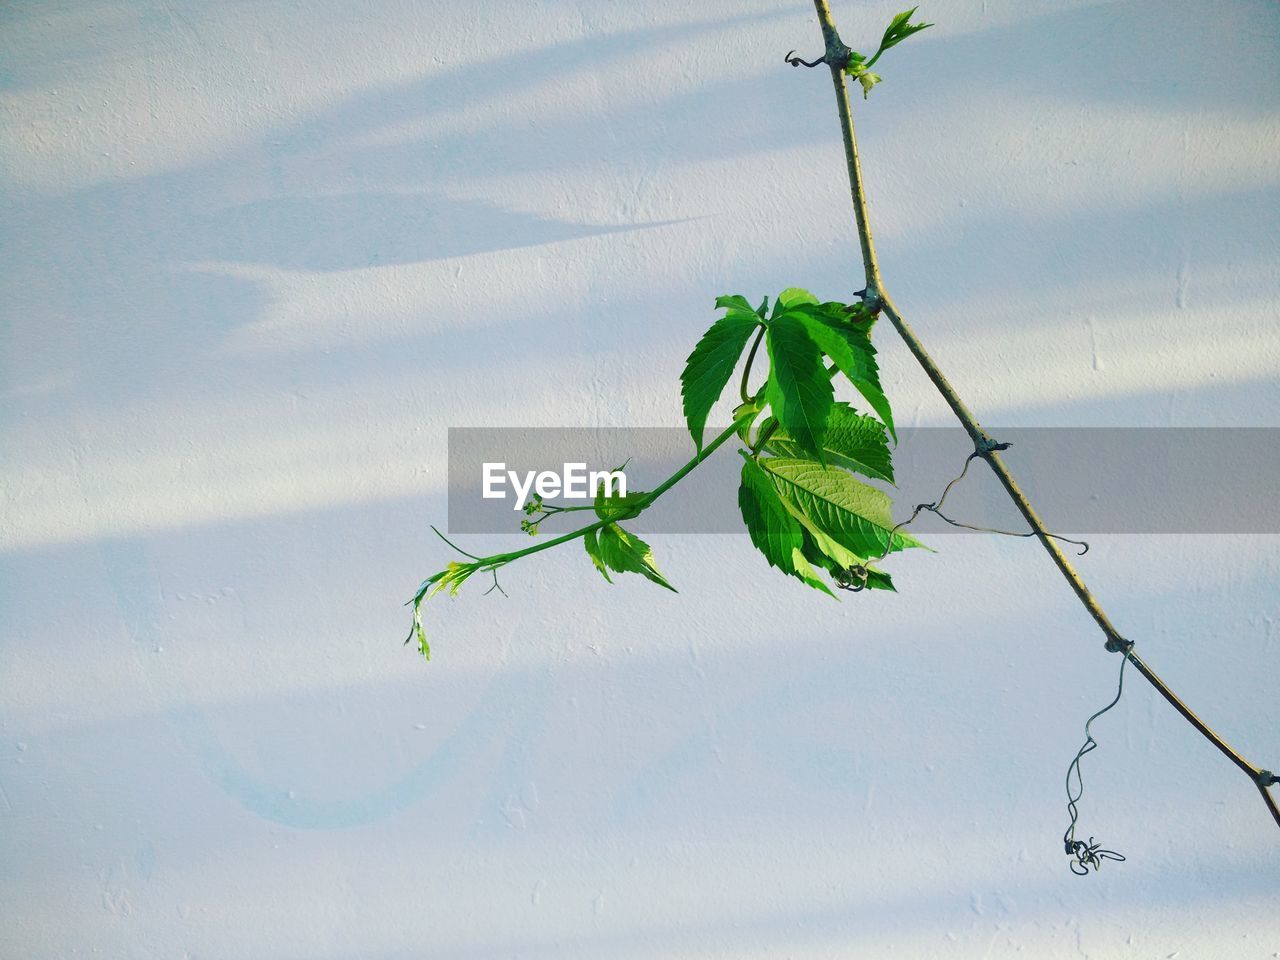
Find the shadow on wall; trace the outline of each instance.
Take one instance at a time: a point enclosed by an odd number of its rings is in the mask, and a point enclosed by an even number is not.
[[[476,813],[478,826],[530,775],[530,763],[579,784],[560,797],[568,818],[656,826],[684,819],[703,801],[725,805],[717,821],[862,805],[935,817],[959,803],[986,814],[1044,795],[1036,775],[1057,783],[1069,751],[1043,751],[1044,743],[1075,743],[1085,708],[1109,695],[1114,660],[1082,655],[1077,626],[1060,622],[1072,599],[1050,595],[1029,614],[1015,603],[1002,611],[982,592],[944,603],[920,591],[943,562],[963,581],[966,555],[988,551],[992,566],[1040,558],[1034,544],[960,535],[945,538],[941,556],[900,556],[902,594],[853,596],[840,605],[776,576],[742,536],[714,539],[740,574],[727,579],[689,562],[694,599],[657,592],[640,580],[605,586],[577,550],[552,551],[513,569],[519,598],[482,597],[484,584],[470,585],[456,605],[445,596],[428,603],[425,616],[442,659],[429,665],[395,642],[407,626],[405,571],[443,563],[448,551],[437,543],[423,562],[424,533],[401,522],[408,513],[441,514],[442,500],[339,508],[96,543],[40,548],[0,558],[7,621],[17,637],[56,616],[80,617],[81,609],[57,610],[54,585],[39,582],[32,570],[65,569],[84,579],[84,597],[104,611],[101,635],[74,633],[41,656],[114,665],[121,687],[95,687],[82,709],[101,723],[38,708],[24,720],[83,747],[131,737],[182,744],[180,764],[195,764],[228,801],[263,819],[295,828],[326,830],[369,825],[425,803],[469,766],[496,766],[494,791]],[[1171,760],[1142,711],[1168,708],[1139,684],[1110,732],[1157,765]],[[1134,611],[1161,610],[1186,633],[1205,629],[1175,613],[1218,585],[1212,578],[1189,588],[1180,580],[1168,589],[1131,584],[1122,602]],[[687,639],[657,655],[632,649],[637,598],[663,618],[682,616]],[[1259,563],[1250,576],[1222,573],[1240,610],[1264,609],[1274,586],[1271,569]],[[194,816],[176,808],[164,815],[166,770],[139,770],[126,808],[154,806],[152,816]],[[1220,782],[1179,785],[1180,792],[1251,796],[1225,766]],[[1035,663],[1036,682],[992,693],[1001,675]],[[1009,756],[1028,762],[1023,795],[1009,793]],[[85,762],[127,762],[128,750],[93,748]],[[47,602],[14,616],[19,595],[44,596]],[[681,537],[662,542],[675,563]],[[1059,587],[1047,563],[1035,576]],[[1194,663],[1200,653],[1183,645],[1177,655]],[[1163,623],[1148,616],[1142,642]],[[1030,650],[1023,640],[1044,633],[1045,641]],[[568,632],[548,636],[548,618]],[[369,742],[387,748],[362,757]]]
[[[995,610],[983,595],[966,604],[903,596],[833,605],[797,586],[778,603],[752,597],[769,573],[741,537],[734,544],[748,574],[702,604],[652,593],[650,584],[598,584],[582,556],[549,556],[523,568],[513,601],[467,596],[457,618],[434,606],[432,630],[458,619],[438,660],[402,681],[340,673],[340,685],[301,690],[295,678],[316,658],[334,668],[384,646],[388,627],[355,598],[385,594],[414,537],[389,544],[359,534],[390,529],[405,506],[383,505],[98,544],[105,604],[125,628],[112,636],[73,636],[53,655],[109,664],[113,685],[143,693],[99,721],[61,723],[24,741],[25,777],[9,777],[6,801],[27,826],[0,841],[9,863],[36,844],[54,874],[131,852],[125,880],[104,879],[105,888],[133,898],[141,925],[185,895],[234,917],[250,897],[288,903],[291,894],[268,889],[281,861],[298,871],[313,853],[305,836],[318,833],[329,866],[378,913],[424,898],[403,937],[459,956],[553,952],[557,935],[588,943],[602,956],[739,943],[873,942],[907,923],[917,936],[973,926],[977,890],[1013,883],[1020,906],[992,907],[1008,923],[1033,923],[1050,902],[1066,913],[1104,911],[1110,895],[1141,890],[1141,908],[1205,908],[1269,895],[1275,872],[1245,856],[1198,857],[1192,876],[1179,871],[1186,851],[1169,836],[1224,804],[1266,827],[1251,791],[1224,762],[1218,779],[1196,780],[1165,704],[1139,686],[1097,732],[1104,748],[1090,758],[1085,819],[1135,858],[1109,886],[1075,885],[1057,844],[1065,819],[1059,784],[1085,715],[1108,696],[1114,661],[1079,655],[1057,605],[1026,615]],[[526,906],[542,877],[572,884],[597,873],[643,916],[592,922],[553,899],[540,913]],[[660,623],[680,614],[689,636],[687,653],[633,651],[635,590]],[[571,579],[619,604],[617,610],[564,619],[565,597],[552,586]],[[468,644],[506,650],[535,640],[550,656],[459,669]],[[1232,585],[1233,604],[1263,610],[1275,586],[1267,569]],[[693,919],[680,918],[681,891],[715,889],[724,897]],[[1127,599],[1141,609],[1189,604],[1182,587]],[[497,863],[502,876],[473,903],[476,864]],[[75,569],[83,547],[48,549],[47,565]],[[769,905],[742,919],[728,904],[768,895]],[[911,618],[886,619],[887,602],[913,603]],[[238,866],[234,885],[214,869],[230,855]],[[0,563],[10,588],[36,587]],[[699,648],[712,630],[741,636]],[[476,926],[474,917],[492,909],[495,923]],[[303,893],[324,886],[294,877]],[[311,557],[306,579],[293,570]],[[949,561],[965,564],[959,543]]]
[[[262,271],[328,272],[420,263],[557,243],[556,257],[574,259],[587,238],[676,224],[715,214],[688,197],[681,217],[563,218],[532,194],[528,210],[487,201],[485,178],[548,173],[567,180],[605,169],[624,195],[671,164],[719,160],[796,145],[836,143],[827,95],[797,99],[814,78],[765,62],[747,75],[662,95],[629,88],[621,109],[612,101],[546,116],[501,108],[506,94],[539,88],[551,104],[567,83],[613,62],[676,49],[700,56],[724,49],[724,32],[774,21],[780,14],[732,17],[597,36],[521,52],[518,71],[497,60],[448,68],[396,88],[367,92],[210,161],[171,172],[105,183],[51,199],[20,199],[12,207],[7,269],[48,327],[41,335],[53,349],[13,373],[18,384],[71,365],[62,394],[42,398],[53,410],[104,410],[141,398],[164,399],[213,382],[221,392],[259,384],[358,382],[469,366],[484,357],[547,357],[547,346],[512,342],[532,322],[571,334],[589,323],[590,304],[558,301],[545,290],[531,290],[528,311],[481,321],[494,330],[472,342],[421,331],[412,323],[374,346],[352,341],[337,358],[308,345],[305,327],[282,356],[227,354],[234,332],[259,320],[274,294]],[[1030,18],[1013,25],[948,37],[944,26],[898,52],[895,81],[908,99],[936,86],[938,77],[965,77],[1038,99],[1116,102],[1157,110],[1194,107],[1235,115],[1262,116],[1271,110],[1272,80],[1232,72],[1240,43],[1264,45],[1278,18],[1267,4],[1240,5],[1233,25],[1207,4],[1168,18],[1156,3],[1104,4]],[[1004,213],[964,221],[964,235],[883,243],[897,263],[928,263],[935,280],[912,283],[921,304],[950,302],[959,283],[970,295],[988,296],[1012,282],[1034,287],[1085,277],[1142,282],[1150,248],[1192,236],[1201,269],[1263,258],[1278,201],[1274,192],[1224,186],[1207,195],[1175,198],[1132,211],[1081,209],[1062,219]],[[46,61],[20,60],[9,69],[9,86],[37,85],[81,57],[117,57],[132,28],[118,22],[85,47],[73,41]],[[690,335],[686,327],[635,317],[637,340]],[[808,273],[842,272],[848,255],[844,245],[809,258]],[[919,123],[915,110],[872,117],[880,138]],[[457,131],[443,120],[468,107],[493,116],[480,130]],[[715,220],[702,220],[707,247],[721,242]],[[621,195],[605,202],[614,209],[632,202]],[[1199,66],[1185,69],[1191,49]]]
[[[298,360],[227,358],[221,349],[237,328],[254,323],[268,303],[270,289],[245,277],[245,267],[320,272],[424,262],[568,241],[662,225],[668,221],[578,222],[494,205],[477,177],[534,169],[580,172],[601,164],[622,169],[656,160],[672,151],[663,134],[671,104],[652,104],[641,117],[594,112],[570,123],[535,124],[522,114],[502,117],[486,132],[395,136],[399,125],[432,127],[438,116],[470,106],[494,106],[510,90],[544,83],[553,98],[557,83],[613,58],[643,55],[646,50],[757,19],[742,17],[675,28],[656,28],[568,43],[522,53],[518,72],[503,62],[468,64],[402,87],[354,96],[347,103],[206,163],[167,173],[98,185],[52,199],[19,200],[11,214],[25,229],[8,265],[54,322],[62,350],[51,360],[75,359],[77,400],[69,405],[97,409],[170,394],[209,380],[274,383],[279,376],[329,382],[335,377],[357,378],[469,364],[473,346],[441,338],[415,338],[368,355],[346,353],[339,366],[313,354]],[[687,129],[725,133],[746,114],[757,126],[764,110],[750,89],[738,89],[733,116],[721,116],[722,98],[694,99],[674,114]],[[625,129],[650,139],[648,155],[634,156],[635,144],[615,135]],[[495,320],[508,335],[529,324],[528,314]],[[375,143],[390,130],[392,143]]]
[[[992,697],[988,671],[998,660],[1028,674],[1026,636],[1053,633],[1056,607],[1015,622],[980,606],[957,612],[961,588],[910,627],[937,631],[928,649],[872,606],[856,632],[813,608],[803,591],[737,644],[732,617],[755,608],[749,590],[730,581],[704,603],[655,595],[646,583],[620,587],[613,613],[584,602],[580,621],[564,626],[564,582],[604,589],[576,554],[520,569],[526,599],[487,608],[471,597],[456,644],[487,643],[504,653],[469,673],[439,665],[396,684],[370,667],[408,626],[399,604],[422,571],[427,519],[445,515],[442,501],[419,497],[154,534],[0,553],[1,655],[29,673],[31,698],[79,682],[104,714],[86,723],[81,703],[53,703],[48,731],[24,740],[26,772],[0,784],[0,806],[19,811],[24,829],[0,833],[0,861],[51,864],[70,872],[135,845],[138,874],[164,884],[243,853],[263,858],[313,832],[383,847],[347,860],[397,871],[399,911],[429,888],[451,907],[442,883],[489,884],[511,855],[514,887],[479,891],[473,902],[522,906],[541,867],[608,875],[640,904],[679,901],[679,883],[772,894],[775,903],[750,922],[637,920],[634,935],[593,928],[599,956],[626,955],[636,943],[717,946],[765,933],[802,939],[884,935],[926,913],[961,930],[972,924],[971,888],[1014,828],[1056,844],[1062,821],[1058,785],[1083,718],[1105,691],[1090,660],[1053,675],[1054,695],[1021,683]],[[772,24],[780,13],[642,29],[520,52],[518,70],[494,61],[451,67],[393,88],[363,93],[198,164],[46,197],[14,198],[5,211],[6,417],[18,417],[17,392],[34,412],[71,423],[89,413],[128,418],[136,401],[224,400],[345,381],[376,391],[384,378],[433,374],[550,355],[593,321],[594,304],[564,301],[530,277],[528,310],[478,320],[449,338],[405,320],[380,340],[318,346],[303,327],[287,351],[238,353],[228,345],[273,308],[275,273],[355,273],[543,246],[572,263],[588,244],[649,235],[699,216],[700,250],[726,245],[726,227],[699,196],[637,204],[641,189],[675,167],[820,144],[839,162],[826,81],[782,66],[783,39],[745,75],[668,94],[637,87],[574,112],[502,112],[504,94],[536,88],[553,104],[563,86],[615,61],[665,54],[726,56],[725,30]],[[1271,115],[1274,77],[1239,83],[1240,45],[1275,44],[1276,8],[1242,2],[1226,23],[1208,2],[1169,18],[1164,4],[1098,4],[955,37],[942,26],[895,55],[902,98],[969,81],[1057,104],[1065,96],[1144,109]],[[1201,267],[1264,269],[1275,193],[1223,183],[1198,195],[1053,217],[993,215],[966,220],[966,237],[913,235],[883,244],[900,262],[937,261],[929,279],[912,282],[922,302],[999,289],[1012,262],[1033,285],[1087,274],[1150,289],[1150,247],[1196,237]],[[1230,771],[1211,784],[1177,777],[1177,796],[1151,798],[1151,772],[1181,763],[1140,695],[1113,718],[1130,751],[1148,752],[1145,770],[1107,768],[1108,825],[1135,809],[1150,824],[1186,824],[1182,803],[1215,817],[1223,796],[1249,816],[1256,801]],[[1275,878],[1236,859],[1196,863],[1195,876],[1152,882],[1183,869],[1177,839],[1154,830],[1134,871],[1148,906],[1268,894]],[[10,63],[1,81],[9,91],[52,84],[72,62],[124,56],[137,28],[115,11],[102,31],[70,33],[55,52]],[[682,660],[590,649],[629,618],[666,612],[691,639]],[[691,340],[688,322],[622,313],[610,319],[635,350]],[[548,182],[600,178],[608,217],[562,211]],[[787,254],[815,275],[848,273],[847,215],[830,212],[842,243]],[[1102,894],[1050,890],[1033,858],[997,868],[1027,882],[1027,899],[1105,906]],[[1275,589],[1263,564],[1230,585],[1242,608],[1264,609]],[[544,177],[525,205],[493,203],[491,181],[520,174]],[[230,883],[187,886],[210,898],[267,895],[250,868]],[[514,942],[497,926],[483,950],[562,956],[556,943]],[[880,138],[920,127],[919,112],[886,109],[870,121]],[[1261,381],[1210,388],[1240,410],[1275,391]],[[478,130],[438,132],[446,112],[475,107],[494,113]],[[844,884],[853,892],[830,911],[794,905]],[[533,637],[547,662],[508,662],[510,649]],[[717,278],[675,276],[670,288],[688,284],[701,305]],[[366,874],[352,886],[371,900],[391,882]],[[738,541],[752,584],[773,575]],[[1132,601],[1155,609],[1187,597],[1157,593]],[[720,639],[716,655],[698,653],[701,636]],[[1066,239],[1106,235],[1106,248]]]

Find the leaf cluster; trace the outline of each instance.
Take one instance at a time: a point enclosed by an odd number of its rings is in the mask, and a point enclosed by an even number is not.
[[[720,296],[715,305],[725,312],[708,329],[689,356],[680,379],[683,411],[696,449],[693,459],[651,492],[609,498],[602,486],[591,506],[555,505],[536,497],[526,505],[521,530],[536,538],[542,521],[573,511],[592,510],[596,519],[585,526],[521,550],[478,558],[455,547],[468,561],[455,561],[422,583],[412,600],[413,624],[406,643],[416,639],[422,656],[430,659],[430,647],[422,624],[422,603],[445,590],[452,596],[478,571],[493,574],[492,590],[498,589],[497,570],[521,557],[580,538],[593,565],[611,585],[615,574],[634,573],[674,592],[657,566],[651,546],[620,524],[638,515],[729,438],[737,434],[746,446],[737,501],[750,539],[772,567],[834,597],[828,582],[845,590],[895,589],[890,576],[876,565],[894,551],[922,545],[893,526],[888,495],[858,478],[894,483],[890,438],[897,440],[891,408],[881,386],[871,334],[876,316],[861,303],[823,302],[804,289],[790,288],[754,307],[742,295]],[[932,24],[911,22],[917,7],[894,16],[872,57],[851,51],[843,70],[860,81],[865,97],[881,78],[869,70],[886,51]],[[706,444],[704,435],[709,414],[722,395],[754,336],[744,367],[733,425]],[[769,367],[763,383],[754,393],[748,391],[752,367],[762,343]],[[836,398],[836,377],[844,378],[867,408],[865,412]]]
[[[594,519],[584,527],[523,550],[453,562],[424,582],[413,599],[413,626],[406,642],[416,639],[421,653],[429,658],[430,648],[422,623],[421,604],[445,590],[452,596],[476,572],[492,573],[498,590],[497,571],[517,558],[580,538],[590,561],[610,585],[618,574],[637,574],[666,589],[675,590],[659,570],[651,545],[621,525],[639,514],[724,442],[736,435],[744,442],[738,503],[749,537],[771,566],[833,597],[832,588],[894,590],[892,578],[877,566],[889,553],[922,544],[897,530],[892,521],[889,495],[858,478],[894,483],[890,438],[897,441],[891,408],[882,388],[871,335],[876,317],[863,303],[823,302],[805,289],[790,288],[754,307],[742,295],[722,296],[715,303],[723,313],[697,342],[681,374],[682,405],[696,453],[687,464],[651,492],[635,491],[620,497],[601,484],[590,506],[560,506],[536,498],[527,503],[521,529],[536,537],[541,522],[567,512],[589,510]],[[734,410],[734,423],[708,443],[705,438],[707,419],[741,364],[741,404]],[[760,355],[769,363],[761,384],[749,393],[753,365]],[[836,380],[847,382],[864,410],[836,397]]]
[[[453,561],[443,570],[438,572],[426,580],[411,603],[413,607],[413,619],[411,631],[405,642],[417,640],[419,651],[425,659],[429,660],[431,655],[430,646],[423,627],[421,612],[421,605],[425,600],[447,589],[450,596],[456,596],[463,583],[481,567],[479,562],[466,563]]]
[[[919,7],[914,7],[895,16],[887,27],[878,47],[870,59],[852,50],[844,68],[845,72],[859,81],[863,89],[865,100],[873,87],[883,79],[869,70],[876,63],[884,52],[906,39],[913,34],[932,26],[932,23],[909,23],[910,19]]]
[[[743,379],[740,434],[751,448],[744,451],[738,505],[751,540],[774,568],[830,595],[822,570],[836,586],[848,589],[893,589],[891,577],[874,565],[892,552],[921,544],[894,530],[888,495],[854,476],[893,483],[890,437],[896,438],[891,408],[882,388],[871,334],[875,318],[862,303],[821,302],[805,289],[783,290],[769,311],[768,299],[755,309],[741,296],[723,296],[715,302],[724,311],[691,352],[681,378],[684,412],[695,446],[702,446],[707,416],[727,385],[752,334],[763,340],[770,365],[762,387],[750,396],[746,390],[754,348]],[[869,409],[866,414],[835,398],[834,377],[846,379]]]

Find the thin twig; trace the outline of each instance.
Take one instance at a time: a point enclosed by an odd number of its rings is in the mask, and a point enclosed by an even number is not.
[[[1255,784],[1275,822],[1280,827],[1280,809],[1268,788],[1280,779],[1246,760],[1184,704],[1160,677],[1133,652],[1130,643],[1121,636],[1060,547],[1056,543],[998,453],[999,445],[985,432],[885,292],[875,252],[849,98],[842,64],[848,61],[832,55],[846,49],[837,32],[827,0],[814,0],[836,95],[857,230],[865,272],[865,299],[870,309],[883,312],[972,439],[978,454],[984,458],[1075,594],[1105,635],[1107,650],[1121,652],[1172,706]]]
[[[484,558],[482,558],[463,550],[451,541],[432,524],[430,529],[445,543],[459,553],[475,561],[480,561]]]

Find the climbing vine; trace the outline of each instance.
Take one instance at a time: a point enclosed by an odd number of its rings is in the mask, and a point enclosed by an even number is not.
[[[486,556],[469,554],[445,539],[462,557],[426,579],[411,600],[412,626],[408,637],[429,660],[431,650],[423,617],[424,602],[444,591],[454,596],[477,573],[493,578],[488,590],[500,589],[497,572],[517,560],[560,545],[581,542],[591,564],[608,581],[620,574],[635,573],[666,589],[674,589],[659,569],[652,548],[626,526],[725,444],[737,438],[742,465],[737,501],[747,533],[770,567],[821,592],[895,589],[884,565],[892,552],[923,546],[902,530],[926,510],[957,526],[976,528],[940,513],[947,493],[977,458],[987,463],[1029,526],[1028,532],[989,531],[1038,539],[1105,637],[1107,650],[1122,654],[1121,683],[1114,700],[1086,722],[1086,740],[1068,769],[1067,790],[1070,825],[1062,841],[1074,872],[1082,874],[1123,856],[1075,837],[1082,783],[1079,761],[1097,746],[1089,726],[1120,699],[1124,665],[1131,664],[1190,724],[1253,781],[1278,826],[1280,810],[1269,790],[1280,778],[1246,760],[1189,709],[1114,627],[1057,542],[1067,540],[1048,531],[1000,456],[1008,446],[987,435],[886,293],[875,252],[847,83],[857,79],[865,99],[883,79],[870,71],[886,51],[932,24],[912,21],[916,8],[895,15],[870,57],[844,46],[825,0],[814,0],[825,46],[823,56],[809,62],[789,52],[785,61],[797,67],[828,66],[834,84],[865,283],[852,302],[824,301],[796,286],[754,306],[742,295],[720,296],[715,302],[720,315],[692,349],[680,378],[683,410],[694,447],[691,459],[651,491],[614,495],[602,486],[589,506],[562,506],[535,496],[524,507],[523,531],[538,537],[543,521],[573,511],[590,511],[589,523],[518,550]],[[905,522],[893,523],[889,496],[866,480],[894,482],[891,439],[897,442],[892,410],[880,384],[872,333],[880,317],[887,319],[971,437],[975,450],[936,503],[917,505]],[[739,399],[731,425],[707,441],[706,420],[741,364]],[[767,366],[752,388],[762,345]]]
[[[410,602],[413,622],[407,642],[416,640],[420,653],[429,660],[431,649],[423,619],[423,603],[443,591],[454,596],[475,573],[488,574],[498,590],[497,572],[514,561],[549,548],[581,539],[592,564],[611,583],[611,574],[636,573],[667,589],[673,589],[658,569],[651,546],[621,525],[639,515],[712,453],[735,436],[745,445],[738,502],[748,535],[771,566],[829,595],[831,588],[894,590],[891,575],[878,566],[891,551],[923,546],[892,523],[890,496],[856,477],[893,482],[892,452],[887,438],[896,436],[890,404],[881,386],[871,334],[881,305],[864,289],[860,303],[824,302],[800,287],[783,290],[771,304],[767,296],[756,308],[742,295],[720,296],[714,303],[722,313],[695,346],[680,377],[683,410],[696,452],[687,464],[652,491],[613,497],[600,490],[592,507],[595,521],[525,549],[482,557],[458,551],[463,557],[426,579]],[[839,72],[860,81],[865,98],[881,78],[869,70],[888,49],[933,24],[912,21],[916,8],[895,15],[870,58],[846,48],[839,54]],[[740,400],[731,426],[704,444],[706,423],[748,348],[741,377]],[[582,508],[547,504],[538,496],[526,504],[521,529],[535,536],[546,518]],[[762,340],[769,365],[761,385],[752,393],[748,387]],[[866,410],[836,399],[836,379],[847,381]]]
[[[421,612],[425,601],[444,590],[453,595],[476,572],[493,575],[513,561],[556,545],[580,539],[592,564],[608,582],[616,574],[636,573],[667,589],[674,589],[659,571],[651,546],[622,525],[636,517],[718,448],[735,437],[741,442],[742,469],[737,501],[749,536],[770,566],[819,590],[894,589],[891,576],[878,565],[889,553],[922,545],[894,527],[889,495],[857,478],[894,481],[889,436],[896,436],[890,404],[881,387],[871,334],[876,318],[863,303],[821,302],[805,289],[791,288],[753,308],[741,295],[721,296],[715,303],[722,312],[691,352],[680,379],[684,412],[695,450],[691,461],[652,491],[613,495],[601,485],[591,507],[595,520],[580,528],[522,550],[455,561],[423,583],[414,598],[411,637],[428,659],[431,651]],[[741,373],[741,399],[732,425],[706,443],[707,416],[722,396],[754,337]],[[578,508],[549,504],[536,496],[526,504],[522,529],[535,536],[546,519]],[[769,366],[754,392],[749,387],[762,342]],[[837,380],[852,390],[866,411],[837,398]]]

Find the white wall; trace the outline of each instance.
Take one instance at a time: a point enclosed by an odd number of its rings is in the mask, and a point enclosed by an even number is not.
[[[1066,870],[1062,778],[1087,714],[1110,698],[1117,663],[1034,542],[953,535],[893,565],[902,592],[828,601],[769,572],[744,537],[655,537],[677,597],[636,579],[607,587],[576,548],[553,552],[507,572],[508,600],[469,594],[428,611],[437,656],[426,665],[402,645],[406,598],[448,555],[427,529],[443,516],[445,433],[449,425],[677,425],[679,366],[725,291],[759,296],[798,283],[835,298],[860,285],[829,78],[782,64],[787,49],[817,54],[817,22],[807,3],[648,3],[11,0],[0,9],[0,219],[0,955],[17,958],[797,957],[1273,957],[1280,942],[1280,840],[1250,784],[1136,678],[1087,761],[1082,827],[1130,857],[1083,881]],[[1279,426],[1280,11],[1270,2],[961,2],[928,5],[937,26],[885,57],[885,84],[857,110],[884,269],[896,299],[987,424]],[[1278,768],[1276,537],[1098,537],[1081,567],[1120,627],[1208,720],[1258,762]],[[879,332],[887,384],[903,423],[948,423],[946,408],[887,328]],[[897,7],[837,2],[846,40],[865,46]]]

